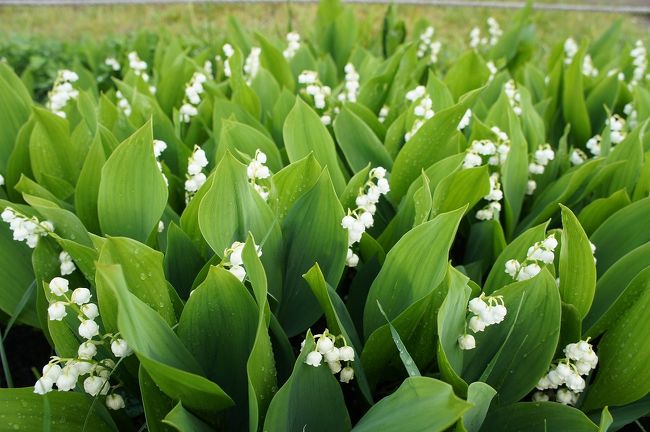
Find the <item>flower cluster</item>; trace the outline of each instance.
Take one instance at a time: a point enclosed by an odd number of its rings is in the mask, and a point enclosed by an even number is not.
[[[324,359],[333,375],[339,373],[340,382],[347,383],[354,378],[354,370],[350,365],[355,359],[355,353],[353,347],[348,346],[343,335],[333,336],[326,328],[323,334],[314,335],[316,342],[314,351],[309,352],[305,359],[305,364],[315,367],[319,367]],[[337,347],[336,345],[337,341],[342,341],[343,346]],[[342,367],[342,362],[346,363],[346,367]]]
[[[476,218],[480,220],[499,220],[500,210],[501,212],[501,206],[500,202],[503,198],[503,193],[501,189],[500,176],[498,172],[494,172],[489,176],[490,186],[490,192],[482,198],[489,202],[483,209],[477,211]]]
[[[617,114],[612,115],[614,116],[609,117],[606,123],[610,130],[610,141],[612,145],[618,144],[624,140],[626,136],[625,126],[627,121]]]
[[[296,32],[291,32],[286,35],[287,44],[287,48],[283,52],[283,56],[288,60],[294,57],[301,45],[300,42],[300,34]]]
[[[298,83],[306,87],[300,90],[304,94],[312,98],[315,107],[321,116],[321,120],[324,125],[329,125],[332,121],[331,115],[328,114],[327,99],[331,94],[331,88],[321,83],[318,76],[318,72],[314,71],[306,70],[301,72],[298,78]]]
[[[247,83],[250,85],[252,81],[256,76],[260,67],[260,63],[261,47],[252,47],[249,54],[245,60],[243,68]]]
[[[137,52],[133,51],[128,54],[129,68],[133,71],[136,76],[140,76],[145,83],[147,83],[150,81],[150,77],[147,72],[148,66],[146,62],[139,58]],[[152,95],[156,93],[156,87],[150,84],[149,89]]]
[[[80,377],[88,375],[83,381],[84,390],[92,396],[107,395],[113,387],[109,384],[109,379],[116,366],[114,359],[95,360],[98,353],[98,346],[108,345],[114,357],[120,359],[131,355],[133,351],[124,340],[120,338],[118,334],[101,334],[99,324],[95,321],[99,316],[97,304],[90,302],[92,295],[88,288],[77,288],[70,293],[69,286],[69,281],[60,277],[55,277],[48,285],[52,297],[48,309],[48,319],[55,321],[61,321],[68,315],[68,308],[75,313],[80,323],[77,334],[86,341],[79,345],[76,358],[63,358],[56,356],[52,357],[50,361],[42,370],[42,375],[34,385],[34,392],[38,394],[44,394],[52,391],[55,384],[58,391],[68,391],[75,388]],[[124,407],[124,401],[120,395],[114,393],[106,397],[106,405],[112,409],[119,409]],[[60,366],[65,363],[64,367]]]
[[[224,74],[226,77],[230,77],[232,73],[230,65],[229,60],[234,54],[233,46],[227,43],[223,45],[222,50],[224,54],[225,59],[223,61],[224,70]],[[219,56],[215,56],[218,63],[223,59]]]
[[[627,117],[626,121],[630,129],[634,129],[637,126],[638,122],[638,113],[633,104],[629,103],[624,106],[623,112]]]
[[[344,86],[344,90],[338,96],[339,101],[342,102],[348,101],[351,102],[356,102],[360,86],[359,75],[352,63],[347,63],[344,69],[345,73]]]
[[[13,239],[16,241],[24,241],[31,248],[35,248],[40,237],[46,236],[50,233],[54,231],[54,225],[48,220],[41,222],[35,217],[28,217],[10,207],[6,207],[0,216],[4,222],[8,223],[13,234]]]
[[[243,282],[246,276],[242,255],[245,243],[236,241],[229,248],[224,251],[224,258],[220,264],[241,281]],[[260,246],[256,246],[257,253],[258,257],[262,255],[262,251]]]
[[[153,149],[154,155],[156,159],[157,165],[159,169],[166,186],[170,186],[167,178],[163,171],[162,163],[159,160],[162,154],[166,149],[167,145],[164,141],[155,139],[153,141]]]
[[[61,276],[65,276],[73,273],[77,269],[71,257],[67,252],[63,251],[59,254],[60,270]]]
[[[473,333],[478,333],[484,331],[486,327],[501,323],[505,318],[507,314],[507,309],[504,304],[502,296],[488,296],[483,294],[471,300],[468,305],[468,310],[472,316],[469,318],[468,326]],[[458,338],[459,347],[463,350],[467,350],[475,348],[476,344],[474,337],[470,334],[465,333]]]
[[[588,158],[588,156],[580,149],[573,149],[570,155],[569,159],[571,164],[575,166],[583,164]]]
[[[195,145],[192,154],[188,159],[188,170],[186,174],[186,180],[184,185],[185,189],[185,195],[186,203],[189,203],[195,194],[207,180],[207,176],[203,173],[203,169],[209,164],[205,152],[199,146]]]
[[[128,100],[124,96],[121,91],[117,90],[116,93],[117,104],[118,108],[120,108],[126,117],[130,116],[132,112],[132,108]]]
[[[593,156],[600,156],[601,152],[601,145],[600,145],[602,138],[600,134],[597,134],[589,139],[586,144],[586,148],[590,151]]]
[[[198,106],[201,102],[201,95],[204,91],[203,85],[207,80],[207,76],[201,72],[195,72],[186,86],[185,91],[185,97],[179,112],[181,121],[185,123],[189,123],[192,117],[196,116],[198,113]]]
[[[129,68],[133,71],[135,75],[139,76],[144,80],[142,81],[148,82],[150,78],[147,72],[148,67],[147,63],[140,58],[137,52],[133,51],[128,53],[127,57],[129,62]]]
[[[511,79],[505,83],[504,87],[504,91],[513,110],[517,116],[522,116],[521,98],[521,93],[517,90],[516,86],[515,81]]]
[[[648,75],[646,75],[646,71],[648,66],[647,51],[642,41],[638,39],[635,44],[635,47],[631,50],[630,55],[632,58],[632,62],[634,66],[633,76],[629,86],[635,86],[644,79],[648,79]]]
[[[428,64],[436,64],[438,60],[438,56],[441,50],[442,45],[440,41],[435,41],[432,39],[434,35],[435,31],[432,26],[428,26],[425,30],[420,36],[417,51],[417,58],[419,59],[424,57],[429,53]]]
[[[470,48],[477,48],[481,46],[491,45],[492,46],[496,45],[503,32],[500,27],[497,21],[492,16],[487,19],[489,37],[482,37],[480,28],[474,27],[470,32]]]
[[[432,118],[435,114],[432,108],[432,101],[429,95],[428,95],[425,87],[420,85],[406,93],[406,99],[411,102],[417,102],[413,110],[413,113],[416,118],[410,130],[404,136],[405,141],[409,141],[424,123],[424,121]]]
[[[510,141],[508,135],[495,126],[491,129],[497,138],[496,142],[488,139],[478,140],[473,141],[467,151],[463,163],[463,168],[467,169],[483,165],[484,163],[484,158],[487,158],[487,162],[490,166],[499,167],[505,163],[510,149]]]
[[[575,343],[568,344],[564,349],[565,358],[559,360],[557,364],[551,365],[549,372],[540,379],[536,387],[541,392],[536,392],[532,398],[536,400],[550,400],[549,394],[542,392],[545,390],[555,390],[562,386],[567,387],[557,390],[555,396],[557,401],[566,405],[574,405],[577,401],[579,393],[583,392],[586,386],[586,382],[582,376],[588,375],[598,365],[598,358],[591,345],[589,339]]]
[[[113,57],[109,57],[105,59],[104,64],[111,68],[111,70],[116,71],[120,71],[121,67],[119,62]]]
[[[369,179],[360,190],[356,200],[357,209],[352,210],[348,208],[347,215],[343,217],[341,224],[344,229],[348,230],[348,244],[349,246],[346,259],[346,265],[349,267],[356,267],[360,258],[353,252],[352,247],[355,243],[359,242],[365,230],[373,226],[376,207],[381,195],[387,194],[390,190],[389,184],[386,178],[386,170],[382,167],[377,167],[369,170]]]
[[[549,144],[538,145],[538,148],[533,155],[533,161],[530,162],[528,168],[530,176],[543,174],[548,163],[555,158],[555,153]],[[531,195],[535,192],[537,186],[536,181],[532,179],[528,179],[526,194]]]
[[[588,77],[597,77],[599,73],[598,69],[593,65],[592,57],[588,54],[586,54],[583,60],[582,69],[582,74]]]
[[[488,83],[492,81],[497,73],[498,71],[498,69],[494,62],[490,60],[486,63],[486,67],[487,67],[490,73],[489,77],[488,78]]]
[[[76,72],[68,70],[60,70],[57,74],[53,87],[48,96],[48,100],[46,104],[46,108],[57,115],[63,118],[66,118],[66,114],[63,110],[68,102],[69,100],[78,98],[79,91],[73,88],[72,83],[77,82],[79,78]]]
[[[505,263],[505,272],[509,274],[514,280],[521,281],[530,279],[540,273],[541,268],[538,262],[545,264],[552,264],[554,260],[554,251],[558,244],[558,242],[552,234],[541,242],[537,242],[528,249],[526,258],[522,263],[513,258]]]
[[[389,114],[390,110],[389,106],[387,105],[383,105],[379,112],[378,117],[378,119],[380,123],[384,123]]]
[[[257,149],[253,158],[247,167],[247,175],[251,184],[259,195],[266,201],[269,195],[269,191],[268,187],[258,184],[256,180],[260,179],[260,180],[269,178],[271,175],[269,168],[265,164],[267,160],[267,157],[265,153],[258,149]]]
[[[569,38],[565,40],[563,47],[565,56],[564,63],[567,65],[571,64],[574,58],[578,51],[578,46],[573,38]]]

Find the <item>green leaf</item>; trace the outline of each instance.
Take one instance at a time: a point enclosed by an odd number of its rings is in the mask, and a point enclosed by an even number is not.
[[[246,365],[254,342],[258,321],[258,309],[251,295],[236,277],[222,267],[211,267],[205,280],[193,292],[185,306],[178,325],[178,336],[206,373],[206,377],[215,382],[233,399],[236,407],[224,412],[225,420],[224,427],[231,430],[245,430],[248,420],[247,370]]]
[[[236,241],[244,242],[250,231],[256,239],[264,239],[262,260],[272,289],[271,294],[278,298],[282,296],[281,267],[282,235],[275,216],[269,206],[251,186],[246,175],[246,166],[237,161],[232,154],[227,153],[216,168],[211,186],[201,200],[198,212],[198,220],[201,232],[212,249],[219,257],[223,257],[224,251]]]
[[[166,424],[171,426],[179,432],[212,432],[215,430],[209,426],[197,417],[183,407],[180,401],[165,417],[163,421]]]
[[[97,276],[113,294],[118,302],[118,328],[122,336],[134,350],[141,363],[159,388],[170,397],[179,400],[187,406],[200,411],[215,412],[232,406],[233,400],[216,384],[205,378],[199,364],[164,320],[157,313],[128,291],[126,281],[119,265],[98,265]]]
[[[630,199],[625,190],[619,190],[608,197],[594,200],[583,208],[578,215],[579,221],[587,235],[591,236],[600,225],[612,215],[631,203]]]
[[[583,91],[583,82],[582,65],[585,51],[581,50],[573,59],[572,63],[564,70],[564,76],[562,90],[563,113],[566,123],[571,123],[571,133],[575,143],[585,143],[591,136],[591,125]]]
[[[408,377],[394,393],[381,400],[370,409],[355,426],[354,432],[379,431],[391,432],[406,431],[444,431],[455,423],[472,405],[455,396],[449,384],[427,377]]]
[[[312,152],[307,157],[290,164],[272,176],[272,182],[274,186],[271,191],[269,197],[269,204],[280,221],[283,221],[289,211],[295,202],[314,186],[319,179],[322,169],[314,157]]]
[[[600,341],[596,350],[599,360],[598,370],[595,378],[590,385],[584,401],[584,409],[592,409],[601,408],[607,405],[624,405],[640,399],[650,391],[650,373],[645,360],[650,354],[650,346],[647,342],[647,336],[650,331],[650,322],[647,318],[647,311],[650,306],[650,291],[646,290],[637,300],[613,325],[605,334]]]
[[[329,331],[334,334],[341,334],[345,338],[346,344],[353,347],[357,360],[362,347],[360,340],[348,311],[345,305],[334,289],[326,282],[317,262],[303,277],[307,281],[312,292],[317,299],[322,310],[324,311]],[[354,362],[355,380],[358,384],[364,396],[369,403],[372,403],[372,397],[369,386],[362,367],[359,362]]]
[[[317,183],[295,203],[283,221],[282,229],[285,239],[285,276],[283,285],[284,290],[277,316],[289,336],[298,334],[314,323],[323,312],[302,276],[317,262],[324,271],[326,281],[332,286],[337,286],[342,274],[347,252],[347,232],[341,226],[341,221],[344,215],[330,178],[328,169],[324,169]]]
[[[471,90],[481,87],[487,82],[490,75],[490,72],[486,65],[485,61],[481,58],[475,50],[471,50],[460,56],[447,72],[444,81],[453,96],[454,100],[459,100],[459,98]],[[455,121],[454,125],[458,124]]]
[[[371,166],[375,167],[380,166],[385,168],[390,171],[392,167],[392,161],[387,151],[379,139],[372,130],[365,122],[346,107],[343,107],[340,112],[336,117],[333,125],[336,136],[337,142],[343,153],[352,171],[356,172],[362,169],[370,162]]]
[[[256,129],[246,124],[224,119],[222,123],[221,133],[219,143],[217,149],[215,162],[217,165],[228,151],[241,162],[247,165],[255,155],[256,150],[260,150],[266,154],[267,158],[267,165],[272,172],[276,172],[283,168],[282,162],[280,154],[275,144],[267,135],[263,134]],[[242,153],[250,157],[248,158],[241,154]]]
[[[267,282],[263,267],[257,253],[253,238],[249,236],[243,251],[242,256],[249,279],[252,285],[258,308],[258,322],[252,349],[247,361],[248,387],[248,393],[249,431],[259,431],[259,425],[263,424],[269,404],[277,388],[277,375],[272,343],[269,334],[269,325],[271,314],[267,299]]]
[[[433,117],[425,122],[410,140],[406,142],[395,159],[390,179],[391,187],[391,195],[398,201],[405,195],[410,185],[418,176],[422,169],[426,169],[433,164],[449,156],[456,154],[460,150],[456,138],[459,134],[457,126],[468,108],[473,104],[479,94],[478,90],[465,96],[458,104],[439,112]]]
[[[7,164],[9,157],[13,150],[20,129],[27,122],[31,112],[32,100],[30,95],[24,85],[8,64],[3,62],[0,66],[0,117],[1,121],[0,128],[0,172],[6,173]]]
[[[129,291],[145,304],[160,314],[166,323],[171,326],[177,323],[172,300],[169,294],[168,285],[163,270],[163,255],[158,251],[152,249],[132,239],[116,237],[111,237],[106,240],[101,250],[98,262],[104,265],[120,265]],[[116,303],[104,304],[100,301],[99,306],[105,326],[111,331],[115,330],[117,322],[117,316]],[[100,295],[104,293],[110,295],[110,291],[101,290]]]
[[[345,432],[351,430],[351,424],[340,386],[326,365],[315,367],[305,364],[306,355],[315,349],[315,344],[313,336],[308,330],[304,346],[295,364],[292,374],[288,380],[279,390],[271,402],[263,428],[264,432],[287,431],[298,431],[307,430],[315,432],[327,432],[336,431]]]
[[[98,199],[101,177],[101,170],[106,160],[100,136],[101,135],[97,134],[91,145],[90,149],[79,176],[79,180],[75,192],[75,208],[78,216],[88,228],[92,232],[101,234],[98,213]]]
[[[539,275],[529,280],[514,283],[494,292],[490,295],[502,296],[508,313],[504,321],[498,325],[494,325],[475,335],[476,343],[475,349],[464,352],[464,367],[462,376],[467,383],[479,380],[487,383],[499,392],[499,401],[504,404],[518,401],[534,388],[540,378],[548,369],[550,363],[554,356],[560,333],[561,303],[555,280],[547,270],[543,269]]]
[[[478,432],[487,414],[494,396],[497,394],[497,391],[483,382],[478,381],[470,384],[468,388],[467,402],[472,403],[474,406],[464,413],[462,420],[462,424],[467,432]]]
[[[500,407],[490,411],[480,431],[490,431],[497,430],[505,432],[510,432],[526,430],[532,432],[542,432],[560,430],[579,432],[597,432],[598,428],[587,416],[578,409],[552,402],[542,402],[536,403],[524,402]]]
[[[385,323],[377,306],[377,301],[381,304],[389,318],[393,319],[414,303],[430,294],[443,281],[449,251],[465,208],[461,208],[454,211],[441,214],[432,220],[416,227],[403,236],[387,255],[386,260],[379,274],[370,288],[364,312],[364,332],[366,337]],[[400,295],[396,297],[395,290],[399,285]],[[428,263],[425,268],[420,267],[422,262]]]
[[[33,388],[0,389],[0,411],[4,417],[2,421],[4,430],[27,430],[31,431],[46,430],[53,432],[62,432],[79,431],[83,429],[87,412],[91,410],[92,398],[84,394],[73,392],[51,392],[44,396],[33,393]],[[96,403],[94,406],[86,424],[86,429],[100,432],[115,432],[119,430],[102,404]]]
[[[650,240],[650,232],[646,228],[645,217],[650,211],[650,198],[645,198],[623,208],[607,219],[595,230],[591,237],[591,241],[596,245],[597,268],[599,276],[603,275],[608,269],[625,255]]]
[[[144,243],[158,224],[163,213],[167,201],[168,191],[153,152],[153,140],[151,124],[150,121],[119,145],[104,164],[102,171],[97,205],[100,225],[104,234],[129,237]]]
[[[277,82],[282,86],[287,88],[288,90],[293,91],[295,86],[295,81],[288,63],[280,51],[270,43],[265,37],[258,33],[256,33],[256,37],[260,43],[261,49],[261,53],[260,60],[263,67],[271,72]]]
[[[294,106],[288,115],[283,128],[283,135],[288,157],[291,162],[295,162],[313,153],[320,166],[329,170],[335,190],[339,194],[344,190],[346,182],[345,176],[339,167],[339,163],[334,143],[329,133],[318,116],[301,98],[297,98]]]
[[[559,265],[560,283],[559,288],[561,297],[564,302],[575,306],[582,319],[587,314],[593,301],[596,284],[596,269],[589,239],[575,216],[568,207],[562,206],[562,222],[563,228],[561,238],[561,247]]]
[[[167,413],[174,407],[174,402],[160,390],[147,372],[144,367],[140,366],[138,375],[139,379],[139,384],[147,426],[151,432],[168,432],[173,430],[162,422]]]

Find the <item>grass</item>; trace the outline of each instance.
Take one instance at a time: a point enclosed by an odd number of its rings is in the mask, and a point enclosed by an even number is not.
[[[10,6],[0,7],[0,42],[16,38],[44,38],[70,42],[82,39],[99,40],[112,36],[122,36],[138,29],[164,30],[174,34],[187,33],[190,28],[219,35],[225,27],[229,16],[234,16],[247,28],[270,34],[282,35],[291,27],[302,32],[310,29],[316,13],[316,5],[292,5],[288,3],[270,5],[258,4],[225,5],[213,4],[82,6],[62,6],[30,7]],[[648,20],[643,18],[619,14],[537,11],[535,17],[540,38],[547,46],[569,36],[594,38],[617,19],[622,20],[627,34],[632,38],[647,38]],[[406,21],[408,30],[418,20],[425,19],[435,26],[439,38],[454,46],[463,46],[467,43],[469,30],[476,25],[484,25],[487,16],[493,16],[505,27],[513,15],[513,10],[492,10],[485,8],[459,8],[416,6],[399,6],[398,15]],[[360,29],[368,29],[360,35],[366,42],[378,36],[386,5],[349,5],[360,20]]]

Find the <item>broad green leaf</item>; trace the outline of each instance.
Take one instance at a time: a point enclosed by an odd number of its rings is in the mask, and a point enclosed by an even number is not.
[[[380,166],[385,168],[390,171],[392,167],[392,161],[388,153],[379,139],[368,125],[349,109],[344,107],[336,117],[333,125],[338,145],[341,149],[352,171],[356,172],[362,169],[370,162],[372,167]]]
[[[119,430],[101,403],[92,404],[92,398],[85,394],[74,392],[51,392],[44,396],[33,393],[33,388],[16,388],[14,389],[0,389],[0,412],[2,412],[2,427],[6,430],[25,430],[29,431],[46,430],[53,432],[62,432],[79,431],[83,429],[87,413],[92,409],[91,413],[86,424],[86,429],[101,432],[115,432]]]
[[[338,158],[333,140],[318,116],[301,98],[297,98],[294,106],[286,119],[283,129],[284,140],[288,157],[291,162],[296,162],[312,153],[322,168],[328,167],[335,190],[339,194],[345,189],[346,179],[340,168]]]
[[[183,407],[182,403],[180,401],[165,417],[163,421],[167,425],[171,426],[176,430],[180,432],[213,432],[213,429],[199,418]]]
[[[277,298],[281,298],[281,283],[282,235],[276,217],[268,205],[250,184],[246,174],[246,166],[237,161],[231,154],[227,153],[215,169],[212,184],[201,200],[198,212],[198,220],[201,232],[209,245],[218,256],[223,258],[223,253],[236,241],[244,242],[250,231],[256,239],[264,239],[261,259],[270,282],[271,294]]]
[[[216,384],[203,376],[204,372],[196,360],[165,321],[157,313],[128,291],[126,281],[119,265],[98,265],[97,276],[113,294],[118,302],[118,328],[122,336],[133,349],[141,363],[159,388],[172,399],[177,399],[189,407],[200,411],[215,412],[232,406],[233,400]]]
[[[98,205],[98,196],[101,178],[101,170],[106,160],[100,137],[98,133],[93,141],[79,176],[79,180],[75,192],[75,207],[77,215],[90,231],[99,234],[101,234],[97,209]]]
[[[134,240],[120,237],[112,237],[107,239],[101,250],[98,262],[103,265],[120,265],[124,279],[130,292],[145,304],[160,314],[161,318],[170,326],[175,325],[177,321],[167,285],[163,269],[163,255],[158,251],[152,249]],[[104,304],[100,301],[99,306],[105,326],[111,331],[115,330],[117,323],[117,303]],[[105,294],[110,295],[110,291],[101,290]]]
[[[502,296],[508,313],[504,321],[500,324],[487,327],[483,332],[475,334],[476,348],[464,352],[464,366],[462,375],[466,382],[481,381],[485,382],[499,392],[499,401],[504,404],[518,401],[534,388],[540,378],[548,369],[550,363],[554,356],[560,333],[561,303],[555,280],[547,270],[543,269],[539,275],[529,280],[514,283],[494,292],[490,295]]]
[[[284,219],[294,203],[316,183],[322,170],[312,153],[312,154],[287,166],[272,176],[272,182],[274,186],[270,193],[268,202],[280,221]]]
[[[645,359],[650,355],[650,346],[646,338],[650,330],[650,322],[647,318],[647,311],[650,306],[650,292],[646,289],[629,310],[616,321],[599,342],[596,350],[599,358],[598,370],[595,378],[590,385],[584,401],[584,409],[590,409],[601,408],[607,405],[612,406],[624,405],[636,401],[650,392],[650,376]]]
[[[327,432],[336,431],[345,432],[351,430],[351,425],[348,413],[340,386],[326,365],[322,364],[319,368],[305,364],[305,359],[308,353],[316,348],[314,339],[310,332],[307,333],[304,346],[295,364],[292,374],[288,380],[279,390],[271,402],[263,428],[264,432],[287,431],[298,431],[307,430],[315,432]]]
[[[321,308],[324,312],[326,318],[328,329],[334,334],[340,334],[344,336],[347,345],[352,346],[355,352],[355,360],[358,360],[362,345],[346,306],[336,292],[325,280],[317,262],[303,277],[307,281],[312,292],[317,299]],[[360,362],[356,361],[352,364],[355,371],[355,379],[367,401],[372,404],[372,397],[365,374]]]
[[[263,267],[258,257],[253,238],[249,236],[243,251],[242,256],[249,279],[252,285],[258,308],[258,321],[252,349],[247,361],[248,387],[248,398],[249,430],[253,432],[259,430],[259,426],[264,423],[267,410],[274,394],[277,390],[277,374],[272,344],[269,334],[269,325],[271,314],[267,299],[267,282]]]
[[[289,337],[298,334],[314,323],[323,312],[302,276],[316,263],[323,269],[326,281],[332,286],[337,286],[342,274],[347,252],[347,231],[341,227],[341,223],[344,213],[331,182],[328,169],[324,169],[319,179],[312,188],[296,201],[285,218],[282,227],[285,243],[285,273],[282,298],[277,315]]]
[[[471,90],[481,87],[487,82],[490,75],[490,72],[484,61],[475,50],[471,50],[462,55],[458,59],[448,70],[445,77],[444,82],[453,96],[454,100],[459,100],[459,98]]]
[[[571,134],[576,144],[580,144],[585,143],[591,136],[591,125],[583,91],[583,82],[582,65],[585,51],[582,50],[574,57],[572,62],[564,71],[562,90],[562,98],[564,118],[566,122],[571,124]]]
[[[382,399],[369,410],[354,428],[354,432],[378,431],[395,432],[408,430],[417,431],[443,431],[452,426],[472,405],[455,396],[452,387],[448,384],[429,377],[408,377],[394,393]]]
[[[594,233],[599,226],[612,215],[631,203],[630,199],[625,190],[620,190],[605,198],[600,198],[593,201],[583,208],[578,215],[579,221],[586,233],[590,236]]]
[[[250,294],[233,274],[221,267],[211,267],[205,280],[193,291],[184,308],[178,326],[178,336],[205,372],[208,379],[217,383],[235,401],[235,407],[223,413],[225,417],[223,427],[233,430],[247,429],[248,417],[247,372],[246,368],[247,360],[252,349],[258,323],[258,311],[255,302]]]
[[[407,141],[395,159],[390,180],[392,190],[391,194],[397,202],[405,195],[410,185],[418,176],[422,170],[443,159],[459,152],[458,142],[455,138],[459,133],[457,129],[458,124],[467,110],[476,99],[480,91],[476,91],[466,95],[458,104],[439,112],[433,117],[424,123],[411,139]]]
[[[591,241],[596,245],[597,270],[601,277],[607,270],[625,255],[650,240],[650,232],[646,228],[645,217],[650,211],[650,198],[645,198],[623,208],[604,221],[594,232],[591,237]]]
[[[102,169],[97,206],[100,225],[104,234],[129,237],[144,243],[160,221],[167,201],[168,191],[153,152],[153,137],[150,121],[120,144],[107,160]]]
[[[478,381],[470,384],[468,388],[467,397],[467,402],[475,405],[463,414],[462,425],[467,432],[478,432],[488,412],[492,401],[497,393],[496,390],[482,382]]]
[[[593,300],[596,284],[596,269],[589,239],[575,216],[568,207],[562,206],[562,222],[563,228],[561,238],[561,245],[559,265],[560,282],[559,289],[563,301],[576,307],[582,319],[588,312]]]
[[[364,332],[367,337],[385,322],[377,306],[377,300],[382,305],[388,317],[392,320],[414,303],[430,294],[443,280],[446,268],[445,264],[448,260],[448,254],[454,238],[457,227],[466,208],[461,208],[454,211],[441,214],[432,220],[414,228],[405,235],[401,239],[388,254],[385,263],[370,289],[364,312]],[[400,295],[395,297],[395,287],[399,287]],[[427,263],[426,267],[422,268],[421,263]]]
[[[497,408],[489,412],[480,430],[485,432],[495,430],[510,432],[526,430],[532,432],[543,432],[555,430],[562,430],[580,432],[596,432],[599,428],[583,413],[575,408],[552,402],[541,402],[537,403],[523,402]]]
[[[144,367],[140,366],[138,375],[139,381],[139,386],[142,398],[143,406],[148,429],[152,432],[168,432],[173,430],[162,422],[166,415],[174,406],[174,402],[160,390],[147,372]]]
[[[24,85],[8,64],[3,62],[0,66],[0,117],[2,120],[2,127],[0,127],[0,172],[5,173],[10,154],[12,153],[17,136],[22,126],[27,122],[30,115],[32,102],[31,97]]]

